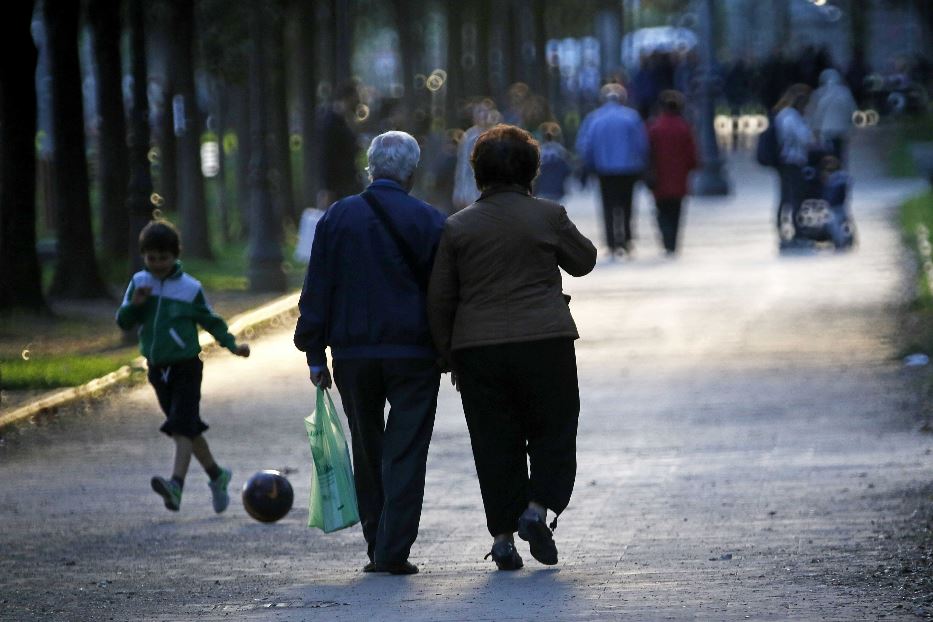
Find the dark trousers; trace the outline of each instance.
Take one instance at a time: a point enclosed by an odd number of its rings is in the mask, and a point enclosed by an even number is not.
[[[656,214],[658,225],[662,238],[663,246],[667,252],[672,253],[676,251],[682,208],[682,197],[675,198],[656,199]]]
[[[796,229],[796,218],[802,202],[805,186],[805,182],[802,167],[794,164],[781,164],[778,168],[780,183],[780,195],[777,218],[777,225],[780,229],[781,210],[787,210],[792,215],[793,221]]]
[[[620,175],[599,175],[602,200],[604,220],[607,244],[612,251],[621,248],[628,249],[629,244],[634,237],[632,223],[634,186],[638,179],[638,175],[628,174]]]
[[[470,436],[489,532],[492,536],[516,532],[519,517],[531,500],[540,503],[557,514],[563,511],[569,502],[576,476],[576,433],[580,406],[574,345],[571,338],[475,347],[455,351],[454,356],[462,401]]]
[[[167,419],[159,430],[169,436],[179,435],[194,438],[201,434],[209,428],[200,417],[199,407],[201,395],[201,386],[203,371],[203,362],[197,357],[165,365],[149,364],[147,376],[156,393],[159,404]]]
[[[380,565],[405,561],[417,536],[423,501],[427,455],[434,424],[440,373],[433,359],[339,359],[334,361],[334,377],[350,427],[355,481],[362,527],[370,559]],[[386,400],[390,405],[388,416],[383,417]]]

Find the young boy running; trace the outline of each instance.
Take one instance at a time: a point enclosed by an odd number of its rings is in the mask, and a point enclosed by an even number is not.
[[[207,303],[200,282],[184,272],[178,258],[180,254],[180,237],[174,226],[166,220],[154,220],[144,227],[139,237],[139,245],[145,268],[133,275],[117,314],[117,324],[126,331],[138,325],[140,349],[148,364],[148,379],[154,388],[160,405],[167,418],[160,430],[174,440],[176,447],[173,473],[170,479],[156,476],[151,479],[152,489],[164,499],[165,507],[173,511],[179,511],[184,482],[193,454],[209,475],[214,511],[221,514],[229,504],[228,486],[233,472],[217,465],[202,434],[209,427],[200,419],[199,408],[203,364],[199,357],[198,324],[206,329],[219,343],[238,356],[249,357],[250,351],[247,344],[237,344],[223,319],[214,313]]]

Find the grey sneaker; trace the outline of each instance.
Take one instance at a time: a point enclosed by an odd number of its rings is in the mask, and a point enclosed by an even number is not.
[[[151,488],[164,499],[164,503],[166,508],[172,511],[179,511],[182,493],[182,489],[175,481],[156,476],[151,479]]]
[[[232,471],[225,468],[221,468],[221,473],[216,479],[209,482],[209,486],[212,494],[212,500],[213,508],[216,513],[223,513],[228,506],[230,501],[227,489],[232,477]]]

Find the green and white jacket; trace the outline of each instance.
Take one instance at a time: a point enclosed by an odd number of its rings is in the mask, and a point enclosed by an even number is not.
[[[198,326],[203,327],[223,346],[232,352],[236,351],[236,341],[223,319],[214,313],[206,301],[201,284],[198,280],[183,272],[181,262],[176,262],[174,269],[165,279],[159,280],[145,269],[133,275],[116,316],[117,324],[127,331],[138,325],[140,351],[150,365],[168,365],[179,361],[196,357],[201,350],[198,338]],[[141,287],[150,287],[150,295],[143,304],[136,306],[131,304],[134,291]]]

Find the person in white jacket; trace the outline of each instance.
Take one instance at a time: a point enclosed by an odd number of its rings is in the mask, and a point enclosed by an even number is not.
[[[846,160],[849,134],[852,127],[852,117],[857,108],[854,97],[839,72],[829,67],[820,74],[820,87],[813,92],[807,110],[806,116],[818,142],[833,153],[844,164]]]

